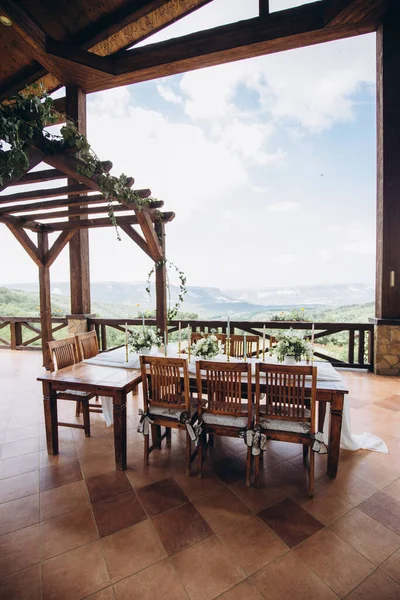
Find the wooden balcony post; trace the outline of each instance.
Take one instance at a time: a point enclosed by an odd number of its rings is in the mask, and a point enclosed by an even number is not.
[[[80,315],[89,314],[91,306],[90,291],[89,237],[88,229],[80,229],[69,242],[70,267],[71,311],[72,315]],[[83,90],[76,86],[66,86],[66,113],[67,117],[74,121],[79,131],[86,136],[86,95]],[[76,184],[76,180],[68,178],[68,186],[72,186]],[[71,221],[86,217],[83,215],[76,217],[71,216],[69,219]]]
[[[14,350],[19,346],[22,344],[22,326],[21,322],[12,322],[14,321],[10,322],[10,337],[11,349]]]
[[[400,341],[400,254],[399,250],[400,228],[400,82],[399,74],[400,54],[400,9],[397,7],[390,10],[381,23],[377,32],[377,216],[376,288],[375,351],[375,372],[381,374],[400,375],[400,351],[398,350]]]
[[[50,283],[50,271],[48,266],[39,266],[39,284],[40,306],[41,329],[42,337],[42,343],[43,365],[46,369],[51,369],[51,365],[52,363],[49,351],[48,352],[47,342],[52,340],[52,327],[51,306]],[[44,257],[49,249],[48,233],[45,231],[38,231],[38,248],[39,254],[44,264]]]
[[[376,317],[382,319],[400,319],[400,255],[398,243],[400,236],[400,124],[400,80],[399,75],[400,53],[400,8],[389,12],[379,27],[377,34],[377,142],[378,146],[377,201],[377,274],[376,297]]]
[[[163,338],[165,331],[168,340],[167,315],[167,298],[166,287],[167,283],[166,272],[166,264],[164,263],[156,266],[155,270],[156,292],[156,315],[157,327],[160,331]],[[165,224],[158,220],[154,225],[155,229],[163,250],[164,258],[165,260]]]

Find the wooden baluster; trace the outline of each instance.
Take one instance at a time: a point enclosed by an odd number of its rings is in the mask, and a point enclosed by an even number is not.
[[[365,334],[364,330],[360,330],[359,332],[359,336],[358,357],[358,362],[360,365],[364,365],[365,359],[364,361],[365,345]]]
[[[101,343],[102,351],[106,351],[107,349],[107,340],[106,325],[101,324]]]
[[[354,364],[354,357],[355,339],[354,330],[349,330],[348,354],[348,361],[350,364]]]

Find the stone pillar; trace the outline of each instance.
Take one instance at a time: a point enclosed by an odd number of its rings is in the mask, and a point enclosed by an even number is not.
[[[400,320],[396,323],[388,321],[386,324],[381,319],[379,323],[375,323],[374,332],[374,352],[375,358],[374,373],[380,375],[387,375],[400,376]]]
[[[88,318],[93,318],[97,315],[93,314],[76,314],[74,315],[66,315],[68,326],[68,335],[72,336],[73,335],[81,333],[84,333],[88,331]]]

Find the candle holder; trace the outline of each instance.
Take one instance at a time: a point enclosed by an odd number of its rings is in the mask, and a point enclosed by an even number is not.
[[[129,360],[129,351],[128,344],[125,345],[126,355],[126,364]]]
[[[262,361],[265,362],[265,348],[263,348],[262,353]]]
[[[178,357],[182,356],[181,355],[181,342],[179,339],[178,344]]]
[[[226,338],[226,350],[227,362],[230,362],[230,337]]]
[[[188,345],[187,353],[188,355],[188,363],[190,363],[191,356],[191,352],[190,345]]]

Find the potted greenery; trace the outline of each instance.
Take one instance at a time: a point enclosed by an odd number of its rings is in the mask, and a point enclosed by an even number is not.
[[[309,359],[312,357],[312,346],[303,336],[290,329],[288,332],[280,336],[278,342],[272,351],[276,355],[278,362],[283,362],[286,364],[296,364],[303,356]]]

